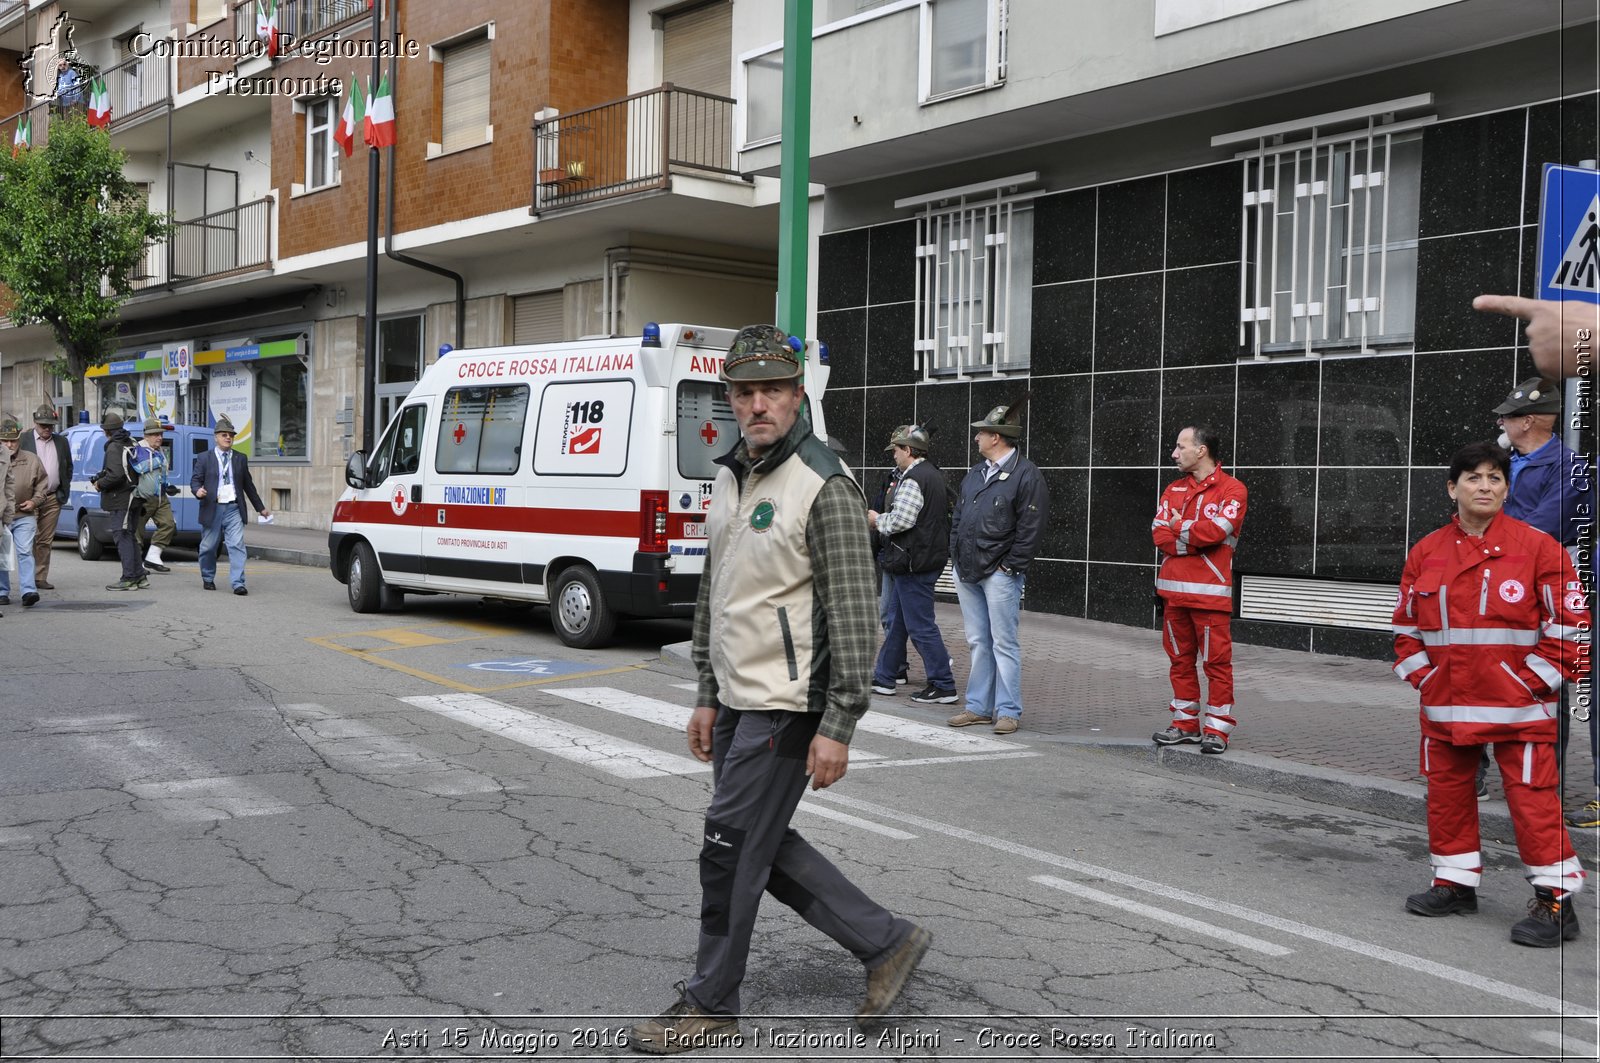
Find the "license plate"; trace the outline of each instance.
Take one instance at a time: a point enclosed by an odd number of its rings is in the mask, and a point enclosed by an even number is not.
[[[683,526],[683,536],[686,538],[706,538],[706,527],[704,522],[686,522]]]

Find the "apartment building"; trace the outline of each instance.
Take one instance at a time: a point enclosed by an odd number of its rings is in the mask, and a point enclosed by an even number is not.
[[[1407,546],[1448,518],[1444,467],[1459,444],[1496,435],[1492,407],[1531,369],[1517,324],[1469,309],[1478,292],[1534,292],[1542,166],[1597,158],[1596,3],[1523,0],[815,0],[811,179],[823,184],[815,329],[834,355],[826,422],[871,483],[892,426],[912,420],[936,428],[934,459],[954,476],[977,459],[966,426],[993,406],[1031,392],[1025,452],[1045,470],[1054,501],[1042,559],[1029,573],[1027,608],[1151,627],[1156,556],[1146,532],[1179,428],[1199,420],[1219,427],[1252,499],[1235,568],[1244,573],[1235,638],[1271,645],[1378,656],[1388,651],[1387,613]],[[749,174],[775,174],[781,146],[782,21],[763,5],[743,5],[734,23],[741,168]]]
[[[739,174],[734,151],[730,0],[485,0],[467,5],[384,1],[381,37],[374,43],[369,0],[0,0],[0,134],[9,142],[25,108],[12,60],[45,43],[58,15],[70,16],[78,58],[106,78],[112,105],[111,139],[127,153],[127,172],[178,225],[171,239],[151,248],[135,293],[121,310],[118,352],[90,373],[89,417],[113,407],[203,425],[225,412],[241,429],[268,504],[291,526],[326,527],[347,455],[362,442],[368,159],[364,144],[347,159],[335,138],[352,78],[370,98],[373,50],[393,88],[396,146],[383,154],[380,224],[396,257],[380,255],[376,363],[377,429],[444,344],[478,346],[633,333],[650,320],[682,320],[731,327],[771,318],[776,286],[776,181]],[[0,407],[22,413],[46,397],[67,402],[43,368],[53,349],[45,329],[0,326]],[[33,106],[36,145],[47,136],[49,107]],[[193,365],[187,386],[177,379],[180,354]]]

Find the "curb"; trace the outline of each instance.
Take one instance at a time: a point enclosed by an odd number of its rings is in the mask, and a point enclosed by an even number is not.
[[[265,546],[258,547],[247,542],[246,546],[250,558],[309,567],[319,567],[327,570],[330,565],[330,557],[326,552],[320,553],[281,547]]]
[[[674,671],[683,674],[687,678],[697,678],[697,671],[690,656],[692,644],[689,640],[662,646],[659,657],[662,663]]]

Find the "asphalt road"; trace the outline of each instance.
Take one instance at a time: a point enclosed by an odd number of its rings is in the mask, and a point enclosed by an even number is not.
[[[618,1029],[669,1004],[693,957],[699,897],[696,857],[711,775],[688,756],[680,732],[693,697],[687,676],[660,662],[658,647],[687,636],[683,623],[625,625],[615,648],[579,653],[555,641],[542,610],[491,609],[461,598],[410,599],[406,613],[357,617],[326,571],[252,561],[249,598],[202,591],[192,563],[133,595],[102,592],[115,570],[58,551],[52,578],[61,589],[32,611],[6,607],[0,638],[0,1056],[7,1058],[606,1058],[618,1055]],[[745,988],[745,1046],[705,1054],[764,1058],[1113,1057],[1176,1058],[1596,1058],[1596,895],[1583,894],[1584,936],[1560,951],[1518,948],[1506,936],[1530,896],[1514,851],[1492,847],[1478,915],[1425,921],[1402,911],[1403,896],[1427,885],[1425,838],[1415,825],[1174,774],[1104,749],[948,730],[938,713],[895,699],[864,720],[846,779],[804,801],[795,823],[873,897],[933,931],[935,944],[888,1025],[857,1038],[851,1020],[864,988],[860,966],[778,903],[764,907]]]

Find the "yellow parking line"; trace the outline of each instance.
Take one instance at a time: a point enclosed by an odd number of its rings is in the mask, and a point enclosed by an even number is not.
[[[340,645],[335,639],[363,635],[382,635],[382,632],[355,632],[342,636],[308,637],[306,641],[324,648],[349,655],[359,660],[396,671],[460,692],[480,694],[565,681],[574,681],[627,672],[648,667],[648,662],[603,668],[590,671],[516,681],[490,686],[479,686],[464,683],[452,678],[426,671],[380,656],[393,650],[411,648],[416,645],[432,645],[436,643],[424,642],[371,649],[361,649]],[[458,642],[467,640],[456,639],[443,641]]]

